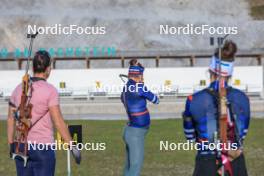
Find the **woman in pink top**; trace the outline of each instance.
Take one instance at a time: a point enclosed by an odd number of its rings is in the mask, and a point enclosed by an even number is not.
[[[57,91],[55,87],[50,84],[46,82],[50,74],[51,70],[51,59],[49,54],[45,51],[38,51],[35,55],[33,61],[33,69],[34,75],[31,79],[33,83],[32,86],[33,90],[32,95],[30,102],[33,106],[31,113],[32,117],[30,121],[31,125],[27,138],[28,143],[39,145],[47,145],[49,149],[42,150],[30,148],[28,151],[28,156],[29,158],[26,167],[24,167],[24,162],[20,157],[16,158],[16,167],[18,176],[53,176],[55,171],[55,151],[51,149],[51,145],[54,141],[53,124],[59,132],[66,143],[70,144],[72,140],[68,130],[67,126],[64,121],[61,112],[59,102],[59,96]],[[14,90],[10,99],[10,103],[7,124],[8,143],[14,148],[14,130],[15,120],[13,116],[14,112],[20,104],[22,92],[22,84],[19,84]],[[73,153],[77,163],[81,162],[80,161],[80,152],[73,147],[74,151]],[[23,146],[20,146],[22,149],[24,144],[20,144]]]

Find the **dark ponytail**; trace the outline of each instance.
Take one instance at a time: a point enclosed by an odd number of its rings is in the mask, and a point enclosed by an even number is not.
[[[231,40],[227,40],[224,44],[222,51],[223,49],[223,60],[228,61],[232,61],[230,62],[234,61],[235,55],[237,51],[237,45]]]
[[[235,43],[231,40],[226,40],[223,47],[222,46],[221,53],[221,57],[223,61],[232,62],[234,61],[236,52],[237,52],[237,47],[236,43]],[[218,49],[216,49],[215,56],[218,57],[218,53],[219,53]]]
[[[44,50],[39,50],[39,51],[35,53],[35,55],[33,59],[33,72],[36,73],[41,73],[45,72],[47,68],[51,65],[51,58],[48,52]]]

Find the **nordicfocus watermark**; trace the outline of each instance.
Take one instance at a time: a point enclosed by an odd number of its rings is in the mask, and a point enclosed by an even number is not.
[[[187,24],[183,26],[178,26],[160,25],[159,27],[159,31],[160,35],[203,35],[207,34],[214,35],[214,34],[221,35],[231,34],[235,35],[238,34],[238,27],[234,26],[211,26],[206,24],[202,25]]]
[[[53,24],[55,25],[46,26],[28,25],[27,28],[27,33],[30,34],[38,32],[39,34],[43,34],[50,35],[48,34],[55,35],[70,35],[74,34],[81,35],[85,34],[88,35],[102,35],[106,34],[106,27],[104,26],[79,26],[75,24],[69,25],[65,25],[65,26],[61,24]]]
[[[121,91],[128,92],[149,92],[147,91],[156,92],[170,92],[175,90],[176,91],[174,87],[172,86],[156,84],[143,85],[140,83],[133,85],[129,85],[123,84],[115,85],[101,84],[101,82],[97,81],[96,81],[94,86],[91,89],[92,92],[99,92],[97,91],[104,92],[123,92]]]
[[[183,142],[177,143],[166,141],[160,141],[160,151],[169,151],[182,150],[187,151],[191,150],[202,151],[210,150],[208,151],[218,151],[227,150],[225,151],[232,150],[238,150],[239,148],[238,144],[236,143],[210,143],[205,141],[198,143],[187,141],[189,142]]]
[[[102,151],[106,150],[106,143],[95,142],[87,143],[76,143],[72,141],[69,146],[67,143],[61,143],[56,140],[54,143],[35,143],[37,142],[28,141],[28,150],[64,150],[68,150],[68,149],[72,150],[73,147],[75,147],[79,150],[96,151]]]

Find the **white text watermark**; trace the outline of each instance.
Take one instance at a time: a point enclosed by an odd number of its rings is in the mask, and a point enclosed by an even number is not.
[[[191,24],[187,24],[183,26],[179,26],[161,25],[159,27],[159,33],[162,35],[203,35],[207,34],[212,35],[224,35],[231,34],[235,35],[238,34],[238,27],[234,26],[216,26],[218,27],[207,25],[208,24],[198,25]]]
[[[35,34],[37,31],[39,34],[43,34],[47,35],[51,34],[52,35],[70,35],[74,34],[81,35],[85,34],[88,35],[102,35],[106,34],[106,27],[104,26],[80,26],[75,24],[67,25],[58,24],[55,24],[47,26],[27,25],[27,33],[30,34]]]
[[[79,150],[96,151],[102,151],[106,150],[106,143],[95,142],[85,143],[76,143],[72,141],[71,142],[70,144],[65,143],[61,143],[56,140],[55,142],[51,143],[38,143],[34,141],[35,142],[29,141],[28,142],[28,150],[70,150],[68,149],[72,150],[73,146],[74,147]]]
[[[204,141],[199,143],[191,142],[180,142],[178,143],[166,141],[160,141],[160,151],[173,151],[177,150],[190,151],[188,150],[204,151],[208,150],[210,151],[235,150],[237,150],[239,147],[237,143],[212,143],[206,142]]]

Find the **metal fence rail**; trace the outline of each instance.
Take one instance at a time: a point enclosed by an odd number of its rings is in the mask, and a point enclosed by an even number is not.
[[[212,56],[213,50],[208,50],[204,51],[121,51],[117,52],[115,56],[102,56],[80,57],[53,57],[52,60],[52,65],[55,70],[56,68],[56,63],[60,61],[74,61],[76,60],[81,61],[85,61],[86,63],[86,68],[89,69],[92,61],[105,60],[119,60],[120,62],[120,67],[123,68],[125,67],[125,60],[128,60],[132,58],[138,58],[143,59],[154,60],[155,62],[155,66],[158,67],[160,66],[160,61],[161,63],[163,59],[178,59],[180,60],[185,59],[189,60],[189,66],[195,66],[195,61],[198,59],[208,59]],[[262,65],[263,63],[264,53],[264,49],[259,49],[255,50],[248,50],[250,51],[243,50],[239,51],[237,55],[235,56],[238,58],[251,58],[256,59],[257,63],[257,65]],[[27,58],[16,58],[8,57],[6,58],[0,58],[0,62],[17,62],[18,69],[22,69],[22,66],[23,62],[27,60]],[[9,56],[11,55],[10,53]]]

